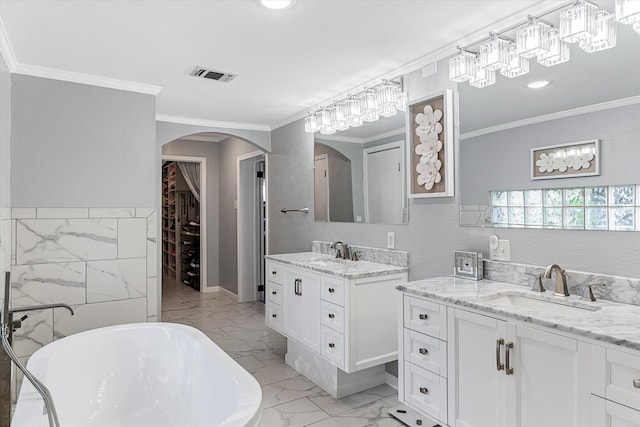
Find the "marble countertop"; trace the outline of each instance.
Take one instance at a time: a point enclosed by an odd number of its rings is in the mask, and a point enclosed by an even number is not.
[[[365,261],[355,261],[338,259],[333,256],[314,252],[302,252],[300,253],[295,253],[272,255],[266,255],[264,259],[276,261],[298,267],[304,268],[322,273],[344,278],[353,279],[375,276],[402,273],[406,273],[408,269],[404,267]]]
[[[452,277],[440,277],[401,284],[397,289],[406,293],[428,298],[452,305],[480,310],[488,314],[521,321],[624,347],[635,350],[640,350],[640,306],[600,300],[593,302],[581,300],[579,296],[574,295],[567,297],[555,296],[552,291],[541,293],[533,292],[527,287],[489,280],[475,281]],[[530,307],[507,305],[491,298],[497,295],[501,296],[520,295],[537,300],[548,300],[551,306],[548,311],[535,308],[533,303]],[[553,302],[587,308],[583,309],[576,308],[572,309]]]

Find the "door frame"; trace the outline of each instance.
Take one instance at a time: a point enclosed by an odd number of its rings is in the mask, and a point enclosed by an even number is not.
[[[374,152],[390,150],[396,148],[400,148],[400,178],[402,182],[402,191],[401,200],[405,200],[405,188],[404,183],[405,175],[404,154],[403,150],[404,146],[404,140],[399,140],[388,143],[365,148],[363,150],[363,181],[364,203],[365,222],[369,223],[370,213],[369,215],[368,192],[368,155]]]
[[[162,154],[162,162],[167,161],[173,161],[195,163],[200,163],[200,288],[200,292],[207,292],[208,283],[207,272],[207,266],[208,262],[207,253],[207,243],[208,239],[207,228],[207,190],[206,186],[207,178],[207,174],[206,157],[175,155],[166,155]]]
[[[265,196],[266,205],[268,210],[268,156],[266,152],[256,150],[237,157],[236,168],[236,200],[238,200],[237,211],[237,231],[236,235],[237,259],[237,298],[239,302],[258,301],[258,293],[257,289],[251,289],[252,284],[244,283],[240,283],[240,272],[247,268],[247,257],[240,255],[240,232],[242,225],[241,219],[242,217],[241,213],[240,192],[241,191],[240,184],[241,179],[240,172],[240,168],[241,162],[255,158],[260,156],[264,156],[265,164],[265,185],[267,189]],[[269,215],[267,215],[267,221],[265,241],[266,240],[265,254],[268,254],[268,228]],[[256,185],[254,179],[252,190],[253,197],[256,193]],[[253,242],[254,249],[256,244],[255,237],[255,233],[250,233],[253,237]]]

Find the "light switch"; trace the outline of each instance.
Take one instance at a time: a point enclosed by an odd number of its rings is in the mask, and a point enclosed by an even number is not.
[[[395,249],[395,233],[393,232],[388,232],[387,235],[387,249]]]

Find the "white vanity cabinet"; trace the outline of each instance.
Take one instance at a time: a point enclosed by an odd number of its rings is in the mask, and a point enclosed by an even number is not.
[[[592,345],[576,339],[468,310],[450,306],[404,293],[401,297],[404,312],[402,317],[403,353],[399,361],[399,400],[413,409],[451,427],[582,427],[590,425],[591,399],[591,360]],[[441,357],[446,353],[446,361]]]
[[[288,338],[286,362],[334,396],[338,398],[384,383],[386,378],[384,364],[397,359],[397,307],[394,303],[397,285],[407,280],[407,272],[375,275],[363,275],[354,278],[340,277],[269,259],[266,263],[267,286],[266,325],[284,335]]]

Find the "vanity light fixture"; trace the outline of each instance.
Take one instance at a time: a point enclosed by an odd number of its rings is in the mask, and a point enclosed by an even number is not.
[[[260,2],[264,7],[275,10],[281,10],[290,8],[294,6],[296,2],[296,0],[260,0]]]
[[[570,60],[570,43],[575,43],[586,52],[591,53],[615,47],[617,31],[616,21],[622,24],[631,25],[640,35],[640,0],[615,0],[615,16],[589,0],[575,0],[559,6],[537,17],[529,16],[527,21],[519,23],[498,33],[491,32],[489,36],[471,45],[478,46],[478,52],[474,52],[468,47],[458,47],[458,53],[449,60],[449,77],[451,81],[458,82],[468,81],[471,86],[482,88],[495,83],[497,71],[505,77],[512,78],[524,75],[529,72],[529,59],[536,58],[541,65],[554,66]],[[541,18],[559,11],[559,26],[555,27]],[[509,40],[504,34],[515,30],[515,42]]]
[[[396,115],[398,111],[406,111],[407,105],[407,94],[403,92],[401,82],[389,80],[384,80],[381,84],[370,88],[366,88],[360,93],[350,95],[318,110],[310,112],[304,119],[305,131],[309,133],[319,132],[325,135],[330,135],[349,128],[361,126],[365,122],[372,122],[378,120],[380,116],[389,117]]]
[[[545,80],[541,80],[539,81],[535,81],[528,84],[527,83],[527,87],[533,89],[537,89],[545,87],[549,85],[550,83],[549,81]]]

